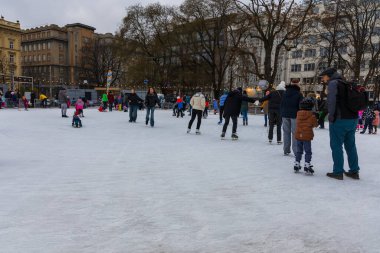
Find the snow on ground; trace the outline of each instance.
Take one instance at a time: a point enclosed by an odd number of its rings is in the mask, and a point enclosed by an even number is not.
[[[144,124],[144,112],[139,112],[138,124],[128,124],[128,114],[123,112],[101,113],[95,110],[86,110],[83,129],[72,129],[70,119],[62,119],[58,109],[24,111],[0,110],[0,252],[11,253],[116,253],[163,252],[167,253],[198,252],[210,253],[271,252],[345,252],[380,252],[380,209],[379,136],[357,136],[361,168],[361,181],[346,179],[342,182],[327,178],[324,173],[331,171],[332,164],[327,130],[317,130],[313,146],[316,175],[312,177],[292,173],[293,157],[283,157],[282,146],[268,144],[262,117],[250,117],[250,126],[244,128],[239,121],[239,141],[219,140],[221,126],[216,125],[217,117],[213,115],[203,122],[201,136],[185,134],[188,115],[183,119],[172,118],[171,111],[156,111],[156,127],[152,129]]]

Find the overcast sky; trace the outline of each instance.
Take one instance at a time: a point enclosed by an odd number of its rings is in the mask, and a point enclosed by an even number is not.
[[[115,32],[121,24],[122,18],[126,15],[125,7],[135,4],[140,3],[144,5],[149,3],[158,2],[164,4],[179,5],[183,0],[9,0],[11,1],[1,0],[0,9],[0,13],[6,20],[13,21],[20,20],[23,29],[55,23],[61,26],[70,23],[80,22],[95,27],[97,33]]]

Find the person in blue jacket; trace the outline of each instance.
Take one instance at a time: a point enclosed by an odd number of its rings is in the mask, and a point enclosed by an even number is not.
[[[228,93],[227,91],[224,91],[224,94],[220,97],[219,106],[219,113],[220,121],[217,123],[220,125],[222,124],[223,120],[224,107],[226,99],[227,99]]]

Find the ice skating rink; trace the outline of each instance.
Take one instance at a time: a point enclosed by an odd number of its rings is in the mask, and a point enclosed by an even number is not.
[[[156,128],[145,127],[145,112],[139,112],[136,124],[128,123],[128,114],[122,112],[100,113],[96,110],[86,110],[82,129],[72,129],[70,119],[62,119],[58,109],[21,111],[0,109],[0,252],[9,253],[230,253],[265,252],[284,253],[327,252],[345,253],[380,252],[380,136],[357,135],[362,180],[354,181],[347,178],[342,182],[327,178],[325,174],[333,169],[329,144],[328,130],[316,130],[313,145],[313,162],[316,172],[314,176],[293,173],[293,157],[283,157],[282,146],[268,144],[262,116],[249,117],[249,126],[243,127],[240,118],[238,130],[240,141],[230,141],[231,125],[228,130],[227,140],[220,141],[221,127],[217,125],[218,117],[213,115],[203,121],[200,136],[186,134],[188,116],[182,119],[173,118],[170,111],[156,111]]]

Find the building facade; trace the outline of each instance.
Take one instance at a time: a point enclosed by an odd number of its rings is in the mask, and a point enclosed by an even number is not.
[[[1,17],[0,22],[0,84],[5,85],[9,88],[14,85],[14,76],[20,76],[22,71],[21,70],[21,33],[22,33],[19,21],[15,22],[8,21]]]
[[[34,78],[34,82],[38,87],[49,88],[53,88],[63,86],[76,86],[84,82],[86,77],[82,74],[85,67],[83,60],[83,48],[93,40],[95,28],[85,25],[79,23],[75,23],[60,27],[54,24],[46,26],[23,30],[21,47],[22,51],[22,72],[24,76],[30,76]]]

